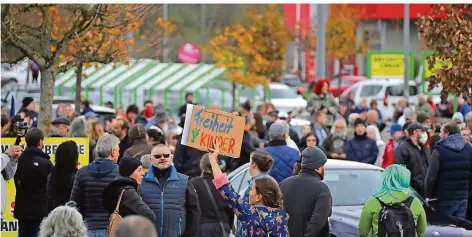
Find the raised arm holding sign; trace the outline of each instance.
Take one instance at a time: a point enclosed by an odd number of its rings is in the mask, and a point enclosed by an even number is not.
[[[204,151],[208,151],[214,141],[216,141],[220,149],[220,154],[235,158],[239,158],[241,150],[245,122],[244,118],[233,114],[214,109],[210,109],[197,105],[187,104],[186,118],[182,138],[182,144]]]

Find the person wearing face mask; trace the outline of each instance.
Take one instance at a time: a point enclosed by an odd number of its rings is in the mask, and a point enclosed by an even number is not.
[[[106,187],[103,194],[103,199],[102,206],[109,214],[113,213],[117,205],[119,199],[120,199],[119,212],[120,216],[124,218],[131,215],[138,215],[146,217],[151,221],[155,221],[155,215],[151,209],[144,203],[140,195],[137,191],[137,188],[142,182],[144,175],[142,164],[138,159],[129,157],[123,157],[119,163],[119,172],[121,176],[117,178]]]
[[[327,157],[321,149],[317,147],[308,147],[302,153],[302,161],[301,170],[298,175],[288,178],[281,183],[280,186],[284,199],[284,210],[288,213],[290,217],[288,224],[290,236],[306,236],[329,237],[330,235],[328,220],[329,216],[331,216],[332,198],[330,191],[326,184],[322,182],[324,175],[324,166],[327,161]]]
[[[427,132],[429,128],[417,122],[413,122],[407,127],[408,136],[403,142],[399,143],[398,147],[394,150],[394,164],[400,164],[405,165],[410,171],[412,175],[411,180],[411,187],[417,191],[424,198],[424,191],[426,172],[428,167],[429,161],[429,153],[425,145],[428,138]]]
[[[156,121],[153,119],[154,113],[154,106],[152,101],[149,100],[144,102],[144,108],[142,114],[135,119],[135,124],[141,124],[147,129],[154,125],[156,125]]]
[[[194,236],[198,233],[198,229],[200,222],[200,210],[198,197],[192,182],[189,182],[189,177],[183,174],[177,172],[176,168],[172,165],[173,156],[170,150],[167,146],[161,144],[154,147],[151,152],[151,159],[152,166],[148,171],[143,180],[143,183],[139,186],[138,190],[142,197],[144,202],[149,206],[154,213],[156,217],[154,224],[160,236]]]
[[[431,199],[438,199],[437,208],[441,214],[462,218],[466,218],[469,194],[470,180],[472,177],[472,146],[466,143],[460,133],[459,127],[453,122],[449,122],[442,126],[440,132],[441,140],[437,142],[436,146],[431,155],[430,163],[426,175],[426,184],[425,188],[426,198]]]

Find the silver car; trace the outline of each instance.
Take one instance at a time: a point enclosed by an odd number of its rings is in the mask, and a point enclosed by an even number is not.
[[[372,196],[373,192],[381,186],[381,177],[383,169],[373,165],[349,161],[329,159],[325,166],[325,176],[323,182],[325,182],[329,188],[333,199],[332,214],[329,219],[331,235],[339,237],[352,236],[359,236],[357,229],[362,209],[368,198]],[[472,236],[472,231],[457,226],[461,226],[470,229],[470,222],[450,217],[440,216],[428,206],[424,204],[427,215],[428,223],[428,227],[424,236],[448,236],[453,237]],[[242,195],[248,187],[250,177],[247,163],[229,174],[230,183],[236,191]],[[420,200],[424,203],[424,200]]]

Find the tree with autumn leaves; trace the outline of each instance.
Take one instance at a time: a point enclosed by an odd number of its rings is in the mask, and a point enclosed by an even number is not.
[[[26,57],[32,60],[39,66],[41,73],[41,83],[39,127],[45,129],[46,134],[50,133],[55,76],[76,66],[79,82],[76,87],[80,88],[80,81],[83,65],[88,67],[90,62],[110,63],[119,61],[128,62],[128,48],[134,45],[134,39],[129,37],[129,33],[136,33],[148,13],[153,11],[153,5],[84,4],[2,4],[1,9],[2,31],[2,62],[15,63]],[[76,93],[78,97],[81,93]]]
[[[441,84],[443,89],[441,93],[444,99],[448,94],[453,93],[457,95],[461,95],[465,98],[472,98],[472,94],[471,90],[472,86],[472,6],[465,4],[435,4],[430,14],[419,17],[418,22],[419,36],[429,49],[433,51],[433,55],[428,57],[428,66],[431,71],[437,63],[448,62],[453,66],[448,67],[448,63],[444,63],[442,67],[434,71],[434,75],[426,79],[429,83],[429,89],[433,89],[436,85]]]
[[[223,67],[228,70],[227,79],[233,83],[233,109],[235,105],[236,84],[241,84],[247,87],[254,87],[257,85],[262,85],[266,86],[271,80],[280,82],[283,71],[283,65],[287,44],[290,39],[281,11],[280,7],[276,5],[269,5],[260,13],[253,9],[242,15],[248,23],[247,27],[241,24],[236,24],[231,26],[227,26],[223,32],[211,39],[207,48],[213,55],[213,59],[218,67]]]

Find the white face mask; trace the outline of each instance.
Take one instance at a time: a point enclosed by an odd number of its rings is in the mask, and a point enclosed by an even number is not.
[[[423,132],[421,136],[420,137],[419,141],[423,144],[425,144],[427,142],[428,138],[428,136],[426,132]]]

